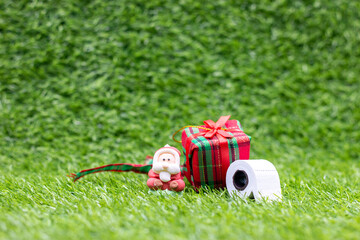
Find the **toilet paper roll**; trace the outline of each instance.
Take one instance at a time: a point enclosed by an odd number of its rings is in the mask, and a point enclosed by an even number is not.
[[[237,160],[232,163],[229,167],[227,171],[226,178],[226,183],[227,189],[230,195],[234,195],[235,194],[244,199],[249,197],[253,198],[257,201],[262,199],[267,200],[276,200],[281,201],[281,194],[280,181],[278,173],[276,169],[272,163],[266,160]]]

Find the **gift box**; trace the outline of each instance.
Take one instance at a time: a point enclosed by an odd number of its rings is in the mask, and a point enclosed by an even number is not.
[[[230,116],[222,116],[216,123],[211,120],[206,120],[202,126],[190,126],[183,129],[181,142],[186,160],[184,174],[191,184],[196,188],[203,186],[207,186],[211,188],[222,188],[226,187],[226,172],[230,164],[236,160],[248,160],[250,152],[250,143],[251,137],[244,133],[240,122],[236,120],[229,120]]]

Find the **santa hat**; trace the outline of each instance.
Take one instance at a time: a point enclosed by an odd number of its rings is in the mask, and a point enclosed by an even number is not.
[[[171,145],[166,144],[165,146],[161,148],[156,151],[153,158],[154,160],[158,159],[159,156],[163,153],[170,153],[174,155],[177,164],[180,164],[180,157],[181,153],[180,152],[177,148],[173,147],[169,146]]]

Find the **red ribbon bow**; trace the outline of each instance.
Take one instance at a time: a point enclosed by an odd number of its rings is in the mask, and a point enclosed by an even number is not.
[[[222,137],[226,138],[230,138],[233,136],[227,132],[222,128],[229,119],[230,117],[230,115],[226,116],[221,116],[217,122],[215,123],[214,121],[210,120],[208,120],[204,121],[205,124],[207,128],[211,129],[209,130],[206,129],[206,132],[202,132],[198,135],[202,135],[206,138],[212,138],[213,136],[217,136],[218,138],[222,138]]]

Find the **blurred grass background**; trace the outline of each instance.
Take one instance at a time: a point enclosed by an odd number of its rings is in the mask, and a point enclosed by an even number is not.
[[[71,1],[0,1],[0,239],[131,238],[217,239],[221,238],[268,239],[284,238],[293,239],[359,239],[360,223],[359,191],[360,129],[360,3],[356,1],[284,1],[176,1]],[[167,143],[180,147],[171,140],[172,133],[183,126],[191,124],[197,125],[208,119],[217,120],[220,115],[229,115],[241,122],[246,133],[252,136],[251,159],[268,159],[277,167],[282,183],[285,202],[273,205],[249,203],[231,200],[225,191],[207,191],[197,194],[190,188],[180,197],[149,195],[145,183],[147,177],[129,173],[90,176],[74,184],[64,176],[68,173],[109,163],[128,162],[142,163],[146,156]]]

